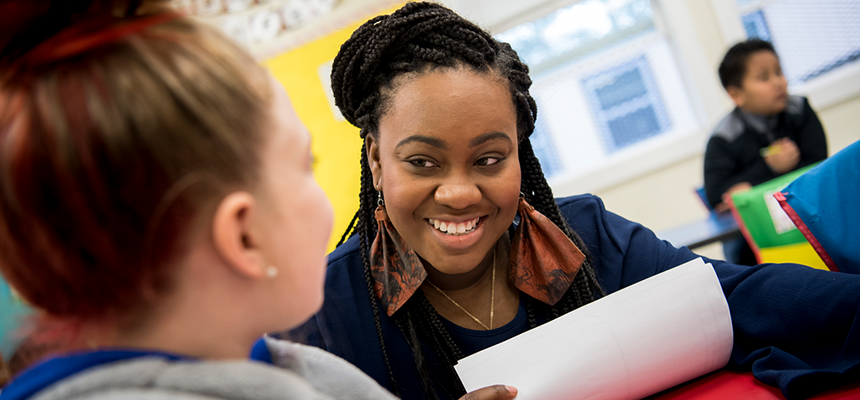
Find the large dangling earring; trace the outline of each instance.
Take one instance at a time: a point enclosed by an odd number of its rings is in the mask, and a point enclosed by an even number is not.
[[[584,255],[564,232],[550,220],[525,201],[524,195],[520,194],[518,208],[520,222],[513,235],[509,265],[509,273],[518,289],[536,299],[550,305],[557,303],[568,289],[585,258]]]
[[[422,263],[417,254],[398,233],[391,223],[386,210],[382,193],[380,190],[375,215],[378,226],[377,234],[371,245],[370,257],[371,271],[374,282],[374,293],[386,310],[387,315],[391,316],[405,303],[423,282],[427,275]]]

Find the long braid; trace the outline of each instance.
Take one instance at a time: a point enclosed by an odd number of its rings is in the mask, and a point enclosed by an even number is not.
[[[530,301],[525,301],[525,305],[527,316],[527,322],[530,330],[538,325],[536,319],[534,307],[534,302]]]
[[[433,388],[432,379],[426,364],[426,359],[421,348],[422,345],[418,337],[418,331],[415,325],[415,318],[412,306],[407,302],[394,316],[395,323],[406,338],[411,348],[414,361],[425,391],[425,399],[439,400],[438,395]]]
[[[376,197],[373,193],[377,193],[373,186],[372,177],[368,166],[366,152],[362,151],[361,162],[362,167],[360,188],[361,192],[360,196],[361,200],[359,210],[357,214],[358,218],[357,231],[358,229],[360,251],[362,262],[365,267],[363,271],[367,286],[370,302],[374,317],[374,321],[377,334],[381,347],[383,358],[387,369],[392,390],[395,396],[399,397],[399,389],[392,369],[387,354],[381,322],[378,302],[374,294],[372,277],[369,260],[369,245],[371,238],[375,236],[375,225],[371,223],[373,211],[372,202],[366,201],[367,197]]]
[[[428,322],[428,331],[434,332],[433,337],[436,338],[433,343],[434,350],[441,356],[447,367],[449,373],[452,378],[454,385],[459,391],[456,396],[450,396],[458,398],[466,393],[463,385],[455,371],[454,366],[459,359],[463,358],[462,352],[440,320],[438,313],[426,297],[422,293],[418,300],[421,312],[418,319]]]
[[[587,303],[603,293],[592,268],[591,257],[581,239],[570,227],[557,206],[528,139],[534,128],[538,107],[528,91],[532,83],[526,66],[508,44],[498,42],[480,28],[440,5],[432,3],[410,3],[390,15],[377,17],[362,25],[341,48],[333,63],[331,81],[336,104],[349,122],[361,128],[361,137],[378,135],[378,121],[390,105],[390,98],[398,83],[397,76],[416,75],[431,69],[465,67],[481,73],[496,74],[508,82],[516,112],[522,180],[521,189],[529,203],[555,223],[586,255],[586,259],[569,290],[556,305],[551,307],[527,297],[525,301],[529,328],[539,325],[538,314],[547,321]],[[439,398],[431,383],[444,378],[430,376],[420,338],[424,340],[448,367],[448,378],[460,393],[444,393],[451,398],[466,393],[452,365],[463,355],[429,302],[420,290],[392,317],[412,350],[414,360],[428,398]],[[377,232],[373,214],[377,193],[373,186],[365,149],[362,145],[360,206],[341,241],[352,231],[359,236],[362,261],[379,340],[392,386],[397,394],[397,384],[386,352],[377,300],[373,292],[373,283],[369,260],[369,243]]]
[[[336,247],[344,243],[348,238],[357,233],[357,231],[353,229],[355,224],[359,217],[359,210],[354,215],[347,227],[342,236],[336,245]]]
[[[437,312],[420,289],[410,299],[403,308],[409,311],[399,313],[395,316],[396,320],[405,316],[417,322],[422,335],[430,344],[434,351],[445,365],[451,381],[457,392],[453,393],[448,392],[445,384],[440,382],[440,386],[450,398],[458,398],[465,394],[466,392],[453,366],[464,356],[442,323]],[[439,397],[431,389],[433,379],[438,381],[440,377],[434,377],[420,370],[427,370],[423,364],[418,366],[428,398]],[[422,363],[426,363],[426,357],[420,347],[420,343],[416,342],[417,349],[413,349],[413,352],[422,353],[421,359]]]

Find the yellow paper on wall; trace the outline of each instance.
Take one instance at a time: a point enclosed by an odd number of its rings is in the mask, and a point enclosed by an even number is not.
[[[334,208],[335,224],[329,246],[329,252],[333,249],[357,210],[360,185],[360,154],[362,142],[359,136],[359,130],[344,119],[334,105],[331,93],[329,76],[332,62],[340,47],[362,23],[376,15],[375,13],[325,36],[265,61],[264,64],[284,86],[299,117],[309,130],[313,139],[311,148],[315,161],[313,166],[315,177],[326,193]],[[389,14],[403,5],[399,4],[379,13]]]

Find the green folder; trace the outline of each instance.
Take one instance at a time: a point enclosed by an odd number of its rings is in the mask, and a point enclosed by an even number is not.
[[[790,183],[816,165],[817,163],[789,173],[755,186],[748,191],[738,192],[732,194],[731,198],[738,213],[753,240],[758,248],[765,248],[807,242],[805,237],[794,225],[773,197],[774,192],[782,190]]]

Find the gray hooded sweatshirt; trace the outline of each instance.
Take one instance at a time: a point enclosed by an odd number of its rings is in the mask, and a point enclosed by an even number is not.
[[[340,358],[317,348],[266,338],[266,343],[275,366],[253,361],[173,361],[155,357],[141,357],[92,367],[47,387],[30,399],[39,400],[71,399],[76,400],[105,400],[109,399],[152,400],[172,399],[185,400],[254,400],[379,399],[395,399],[390,393],[357,368]]]

